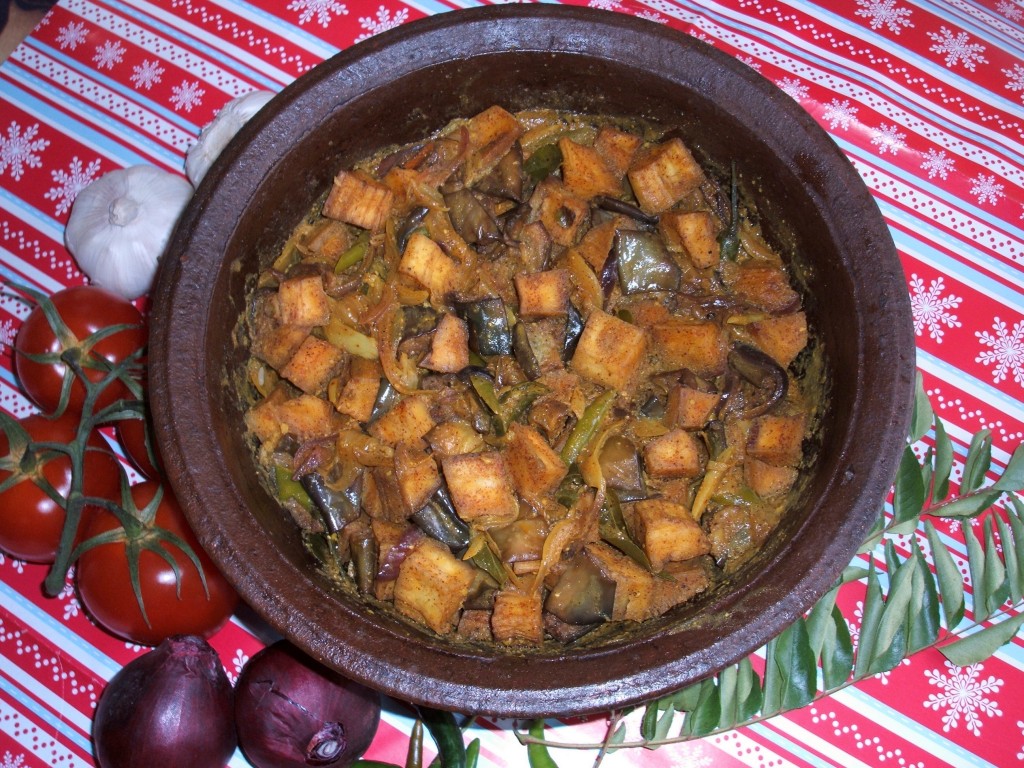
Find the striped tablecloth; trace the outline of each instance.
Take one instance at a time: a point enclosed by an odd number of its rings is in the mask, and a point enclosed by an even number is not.
[[[956,448],[955,480],[972,433],[983,428],[992,430],[994,462],[1000,468],[1024,436],[1024,61],[1024,4],[1019,0],[844,0],[817,5],[802,0],[593,0],[590,4],[652,19],[703,39],[756,69],[804,106],[847,153],[878,201],[901,254],[913,307],[920,370],[935,411],[944,420]],[[340,49],[414,18],[477,4],[475,0],[127,0],[63,0],[0,69],[0,275],[48,292],[85,281],[63,245],[63,227],[76,194],[91,180],[114,169],[143,162],[181,173],[185,151],[225,102],[255,89],[277,90]],[[900,666],[798,711],[728,733],[655,751],[625,750],[606,757],[607,766],[872,766],[902,768],[950,765],[1007,765],[1024,760],[1024,649],[1019,639],[986,662],[966,668],[953,667],[936,651],[921,652]],[[70,588],[53,600],[40,595],[45,568],[0,555],[0,768],[92,765],[89,737],[90,717],[106,679],[144,649],[113,639],[89,623]],[[6,295],[0,302],[0,408],[19,417],[32,411],[13,377],[10,349],[26,309]],[[526,754],[505,722],[474,726],[483,744],[481,766],[526,765]],[[369,757],[403,763],[411,720],[400,704],[389,705]],[[237,619],[212,639],[232,677],[263,643]],[[605,718],[553,724],[552,738],[589,744],[604,737]],[[840,604],[857,640],[864,588],[854,585],[840,593]],[[961,566],[966,547],[958,524],[938,523],[942,539]],[[591,765],[594,752],[556,751],[561,766]]]

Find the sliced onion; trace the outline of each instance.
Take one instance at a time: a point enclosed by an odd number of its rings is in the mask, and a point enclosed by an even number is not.
[[[235,714],[239,743],[247,759],[257,768],[302,768],[306,766],[348,766],[369,747],[377,728],[381,710],[379,694],[324,667],[307,657],[286,641],[279,641],[254,655],[243,669],[236,685]]]
[[[218,655],[205,640],[196,636],[175,636],[165,640],[153,650],[133,660],[112,678],[99,699],[93,723],[94,753],[101,768],[179,768],[222,768],[233,752],[237,743],[233,716],[232,689]]]

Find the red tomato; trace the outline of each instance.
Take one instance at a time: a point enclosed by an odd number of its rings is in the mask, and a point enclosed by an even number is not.
[[[159,461],[156,453],[156,445],[152,438],[152,431],[147,419],[143,418],[129,418],[118,422],[117,429],[118,439],[130,461],[143,476],[149,479],[158,479],[160,475],[157,465]]]
[[[52,563],[55,558],[65,519],[65,509],[51,498],[37,483],[41,480],[48,482],[59,495],[66,497],[70,490],[72,475],[72,462],[66,454],[54,451],[34,452],[30,444],[29,452],[36,457],[34,461],[11,456],[21,467],[15,472],[0,470],[0,484],[7,482],[13,474],[21,478],[0,493],[0,548],[16,558],[33,562]],[[88,448],[83,463],[83,491],[85,495],[114,500],[119,499],[120,472],[118,463],[99,433],[92,433],[87,442]],[[69,413],[57,419],[49,419],[41,415],[30,415],[19,422],[33,443],[47,442],[67,444],[74,439],[78,426],[78,419]],[[7,434],[0,430],[0,456],[10,456],[10,447]],[[91,510],[86,508],[78,531],[84,530]]]
[[[15,369],[23,391],[45,413],[54,413],[59,403],[62,386],[68,368],[63,362],[41,363],[29,359],[25,354],[45,354],[58,355],[85,342],[90,335],[106,327],[125,324],[134,326],[97,341],[90,351],[94,360],[104,358],[114,365],[146,346],[147,332],[142,316],[133,304],[102,288],[87,285],[68,288],[55,293],[50,299],[64,323],[75,338],[71,340],[58,338],[41,308],[36,306],[21,325],[15,341]],[[97,399],[96,411],[118,400],[130,397],[128,388],[120,382],[112,382]],[[85,396],[85,386],[76,378],[71,388],[67,410],[80,414]],[[86,366],[85,374],[92,382],[101,379],[105,371]]]
[[[86,611],[106,630],[138,644],[156,645],[170,635],[191,634],[209,637],[222,627],[233,613],[238,601],[238,596],[200,546],[171,490],[166,486],[151,525],[146,523],[136,541],[159,543],[179,566],[179,580],[175,578],[174,570],[160,554],[141,548],[138,557],[139,584],[146,613],[144,618],[131,584],[127,554],[130,550],[123,541],[99,545],[84,552],[79,559],[76,570],[79,596]],[[154,527],[162,528],[180,537],[190,546],[200,561],[209,591],[207,597],[199,574],[190,559],[173,544],[155,541]],[[118,521],[109,513],[97,511],[85,533],[87,538],[120,528]],[[132,499],[141,511],[155,496],[159,483],[148,481],[132,487]]]

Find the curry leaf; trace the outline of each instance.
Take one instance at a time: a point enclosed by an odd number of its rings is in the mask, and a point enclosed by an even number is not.
[[[916,442],[925,436],[931,428],[934,418],[933,410],[927,395],[924,389],[922,376],[918,372],[916,383],[910,430],[910,442]]]
[[[986,429],[980,431],[973,436],[965,461],[963,473],[960,485],[960,494],[967,494],[980,488],[991,465],[991,453],[992,443],[991,432]]]
[[[904,450],[897,473],[893,497],[894,523],[893,532],[904,533],[915,528],[924,505],[926,492],[919,463],[911,447],[907,446]]]
[[[1008,492],[1014,492],[1024,490],[1024,445],[1016,447],[1001,475],[994,483],[992,488]]]
[[[878,626],[884,607],[881,590],[876,569],[873,560],[869,565],[866,593],[864,598],[863,615],[859,637],[859,645],[855,663],[854,674],[855,678],[861,678],[867,675],[867,669],[874,654]]]
[[[985,557],[980,543],[971,526],[965,525],[963,529],[968,557],[968,565],[971,583],[974,587],[973,598],[973,613],[975,621],[983,621],[989,617],[992,611],[989,605],[988,596],[983,587],[984,580]]]
[[[940,419],[935,422],[935,452],[933,478],[932,499],[933,503],[944,500],[949,494],[950,477],[953,465],[953,452],[952,443]]]
[[[804,619],[797,619],[776,638],[766,661],[765,714],[801,707],[813,700],[816,691],[817,661],[811,649]],[[772,691],[769,697],[768,678],[772,680]]]
[[[945,622],[948,629],[953,630],[962,621],[964,614],[964,596],[962,575],[953,560],[947,548],[940,539],[934,525],[929,521],[925,521],[925,528],[932,554],[932,558],[935,565]]]
[[[913,577],[913,586],[916,609],[908,615],[908,627],[907,631],[908,643],[908,654],[914,653],[933,644],[938,638],[940,629],[939,602],[935,579],[931,574],[916,539],[912,543],[911,560],[914,566]]]
[[[823,687],[824,691],[830,691],[844,684],[849,678],[853,669],[853,651],[852,640],[847,622],[838,607],[833,607],[831,614],[832,620],[825,635],[821,660]]]
[[[982,588],[988,596],[988,606],[991,612],[997,610],[1006,600],[1009,596],[1009,589],[1006,576],[1006,568],[995,544],[994,527],[993,519],[989,517],[985,522],[985,551]]]
[[[717,687],[712,679],[707,679],[698,685],[699,695],[697,704],[693,710],[686,715],[683,724],[683,731],[690,736],[697,737],[705,735],[715,729],[719,721],[721,701]]]
[[[751,719],[761,710],[763,698],[760,678],[754,670],[749,657],[742,659],[737,666],[738,673],[737,677],[736,694],[738,701],[737,711],[738,721],[745,721]]]
[[[738,675],[738,666],[732,665],[725,668],[718,676],[718,689],[720,704],[720,710],[717,728],[722,729],[730,728],[740,721],[736,691]]]
[[[1024,599],[1024,584],[1018,556],[1016,542],[1009,524],[996,514],[995,521],[998,530],[1002,556],[1006,572],[1006,584],[1010,601],[1015,604]]]
[[[913,597],[913,563],[909,559],[899,565],[891,575],[889,593],[881,613],[876,632],[875,646],[866,671],[871,674],[892,670],[906,654],[906,621]],[[887,552],[893,549],[891,542],[887,542]]]
[[[933,508],[930,513],[936,516],[949,518],[956,517],[974,517],[980,514],[993,505],[1001,495],[1001,491],[980,491],[967,496],[956,497]]]
[[[1024,622],[1024,613],[1018,615],[995,624],[939,648],[940,652],[951,662],[962,667],[981,662],[990,657],[1001,647],[1012,640],[1021,626]]]
[[[838,585],[824,595],[815,605],[807,616],[806,622],[809,645],[815,658],[821,658],[826,635],[831,618],[831,614],[839,589]]]

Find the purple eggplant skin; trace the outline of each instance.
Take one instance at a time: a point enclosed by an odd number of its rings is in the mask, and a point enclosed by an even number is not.
[[[181,768],[223,768],[238,744],[234,723],[233,690],[218,655],[205,640],[197,636],[171,636],[154,649],[128,663],[109,682],[99,699],[93,721],[93,742],[95,757],[100,768]]]
[[[351,764],[369,748],[379,724],[381,705],[379,694],[320,665],[284,639],[261,650],[246,663],[236,684],[235,713],[239,744],[247,759],[257,768],[285,768],[309,766],[327,766],[342,768]]]

